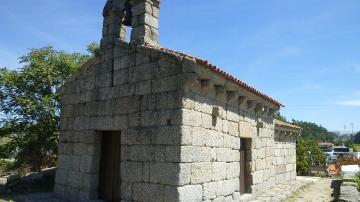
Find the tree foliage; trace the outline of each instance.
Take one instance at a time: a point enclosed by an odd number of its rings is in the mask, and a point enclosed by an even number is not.
[[[0,152],[4,155],[14,155],[17,167],[34,171],[41,169],[42,165],[52,163],[57,152],[57,146],[59,126],[59,110],[60,108],[59,97],[55,90],[62,85],[67,78],[92,56],[78,53],[67,53],[55,50],[51,46],[38,49],[32,49],[24,56],[20,57],[20,62],[24,66],[17,71],[6,68],[0,68],[0,113],[4,114],[0,118],[0,137],[6,137],[12,139],[4,145],[0,146]],[[88,49],[95,50],[94,45]]]
[[[335,138],[336,138],[336,134],[328,131],[327,129],[315,123],[304,121],[300,121],[296,120],[288,121],[287,118],[280,114],[278,111],[275,115],[275,119],[276,119],[293,124],[299,126],[303,129],[301,134],[303,138],[307,139],[311,139],[317,141],[323,141],[334,142]]]
[[[317,144],[314,140],[304,139],[305,138],[300,138],[297,143],[296,148],[297,155],[296,157],[297,171],[297,175],[306,175],[308,171],[309,163],[311,164],[309,165],[325,165],[325,161],[326,157],[322,151],[320,149]]]
[[[280,112],[276,112],[274,116],[275,119],[285,122],[288,122],[285,116],[281,115]]]
[[[336,134],[330,132],[325,128],[315,123],[302,121],[293,120],[292,123],[299,126],[303,129],[302,132],[302,137],[304,138],[313,140],[318,141],[324,141],[333,142],[336,136]]]
[[[306,174],[308,170],[309,163],[308,158],[308,154],[306,149],[305,142],[303,139],[299,139],[296,145],[296,166],[297,175],[306,175]]]
[[[359,132],[355,134],[354,141],[356,144],[360,144],[360,132]]]
[[[275,114],[275,118],[301,127],[302,129],[301,137],[297,140],[296,149],[296,157],[297,171],[297,175],[307,175],[309,165],[324,165],[326,157],[319,147],[316,141],[326,141],[333,142],[336,136],[336,135],[327,131],[327,129],[314,123],[310,122],[301,121],[293,120],[291,122],[287,121],[286,117],[283,116],[279,113]],[[309,150],[310,152],[311,155],[309,155]]]

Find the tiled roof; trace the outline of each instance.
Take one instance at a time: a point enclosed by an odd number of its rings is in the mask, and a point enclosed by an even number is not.
[[[228,73],[222,70],[218,67],[209,63],[207,60],[200,59],[200,58],[189,55],[188,54],[164,48],[149,45],[145,45],[171,54],[173,54],[178,55],[183,57],[187,57],[193,59],[198,63],[208,68],[214,72],[236,83],[240,86],[259,96],[272,103],[276,105],[280,108],[281,107],[285,107],[284,105],[269,96],[265,94],[260,92],[260,91],[240,80]]]
[[[276,119],[274,120],[275,126],[279,126],[281,127],[293,129],[302,130],[302,128],[298,126],[283,122],[279,120]]]

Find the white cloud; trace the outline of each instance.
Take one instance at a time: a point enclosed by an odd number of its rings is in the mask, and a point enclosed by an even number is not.
[[[349,100],[336,102],[337,105],[346,106],[356,107],[360,107],[360,99],[356,100]]]

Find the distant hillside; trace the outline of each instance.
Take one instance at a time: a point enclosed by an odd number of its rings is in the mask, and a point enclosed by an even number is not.
[[[335,138],[336,138],[336,134],[332,132],[330,132],[325,128],[315,123],[303,121],[294,120],[290,121],[287,121],[286,117],[282,116],[280,113],[276,113],[278,114],[275,114],[275,118],[301,127],[303,130],[301,135],[303,138],[310,139],[317,141],[321,141],[334,142]]]
[[[302,137],[309,139],[312,139],[318,141],[326,141],[333,142],[336,137],[336,134],[328,131],[328,130],[320,125],[318,125],[315,123],[302,121],[292,120],[293,124],[297,125],[303,128],[302,135]]]

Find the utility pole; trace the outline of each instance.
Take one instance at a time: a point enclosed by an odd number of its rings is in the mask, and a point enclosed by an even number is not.
[[[311,176],[311,152],[309,149],[308,154],[308,176]]]
[[[351,136],[351,140],[352,142],[353,135],[353,131],[354,123],[351,123],[352,131]]]

